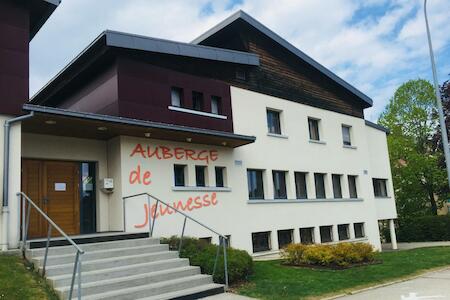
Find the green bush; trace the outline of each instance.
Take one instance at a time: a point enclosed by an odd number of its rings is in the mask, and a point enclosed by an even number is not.
[[[429,216],[425,216],[413,218],[404,218],[398,220],[398,226],[396,230],[397,236],[397,240],[400,242],[415,242],[438,241],[450,241],[450,216],[439,216],[431,215]],[[387,241],[390,241],[390,234],[388,229],[382,232]]]
[[[374,261],[374,257],[375,253],[372,246],[366,243],[340,243],[333,245],[313,245],[291,244],[282,250],[281,254],[287,264],[296,265],[304,265],[331,266],[346,267],[353,264],[367,263]]]
[[[189,259],[192,266],[200,266],[202,273],[208,274],[212,274],[218,246],[199,239],[188,237],[183,238],[183,239],[180,257]],[[227,250],[227,262],[229,282],[230,284],[246,280],[253,270],[253,261],[250,255],[245,251],[228,247]],[[221,246],[217,262],[216,271],[214,277],[214,282],[224,283],[224,276],[223,251]],[[169,238],[162,238],[161,243],[169,244],[169,248],[172,250],[178,250],[180,240],[179,237],[173,236]]]

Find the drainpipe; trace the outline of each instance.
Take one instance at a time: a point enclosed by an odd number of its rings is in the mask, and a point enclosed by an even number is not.
[[[3,168],[3,183],[2,222],[2,228],[1,243],[2,245],[1,250],[4,251],[8,250],[8,241],[9,209],[8,197],[9,189],[9,171],[10,149],[10,133],[12,124],[30,118],[34,116],[34,112],[30,112],[29,114],[10,119],[5,121],[4,126],[4,144],[3,161],[4,159]]]

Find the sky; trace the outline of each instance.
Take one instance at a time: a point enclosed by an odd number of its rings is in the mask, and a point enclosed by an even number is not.
[[[418,0],[229,0],[63,0],[61,4],[31,42],[30,49],[30,96],[34,94],[52,78],[104,30],[108,29],[185,42],[189,42],[239,9],[243,10],[320,63],[373,99],[373,107],[365,110],[365,118],[375,122],[398,86],[411,79],[424,78],[432,81],[432,76],[423,13],[423,2]],[[441,83],[450,78],[450,0],[428,0],[428,13],[439,81]]]

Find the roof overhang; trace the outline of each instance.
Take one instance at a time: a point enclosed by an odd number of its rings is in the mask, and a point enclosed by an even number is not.
[[[103,140],[108,140],[117,136],[130,136],[182,142],[186,142],[219,146],[233,148],[252,143],[257,139],[253,136],[240,135],[228,132],[210,130],[134,119],[121,117],[97,114],[73,111],[64,109],[41,106],[37,105],[25,104],[23,110],[29,112],[34,112],[34,117],[22,121],[22,132],[41,134]]]
[[[61,0],[30,0],[30,42],[35,35],[40,29],[54,11],[61,2]]]
[[[370,122],[372,121],[365,120],[365,125],[384,132],[387,134],[390,134],[390,130],[387,128],[383,126],[376,123]]]
[[[249,24],[280,45],[317,70],[362,100],[365,104],[365,106],[369,107],[373,105],[373,100],[369,97],[344,80],[322,65],[303,52],[258,21],[240,9],[239,11],[235,13],[226,19],[192,41],[193,44],[200,44],[209,38],[238,20],[242,20]]]

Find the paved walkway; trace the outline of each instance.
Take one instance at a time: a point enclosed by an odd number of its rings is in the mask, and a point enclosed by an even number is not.
[[[450,241],[439,241],[435,242],[422,242],[402,243],[398,243],[398,249],[401,250],[406,250],[420,248],[429,247],[446,246],[450,246]],[[382,244],[382,249],[385,250],[391,250],[392,248],[390,243],[385,243],[387,244]]]
[[[417,278],[377,288],[370,289],[363,292],[348,296],[339,297],[338,300],[377,300],[381,299],[386,300],[439,300],[450,299],[450,268],[445,270],[427,273]]]

